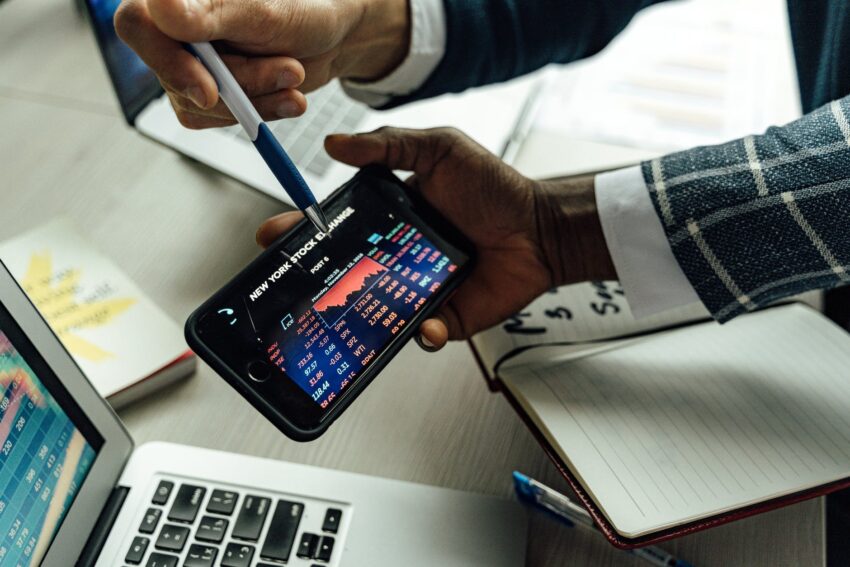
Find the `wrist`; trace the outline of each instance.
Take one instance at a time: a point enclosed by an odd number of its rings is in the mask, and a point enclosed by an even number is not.
[[[408,0],[362,0],[359,4],[359,10],[357,23],[340,46],[340,54],[337,59],[340,78],[371,82],[378,80],[388,75],[404,61],[410,51],[411,25],[410,10]]]
[[[594,180],[593,175],[576,178],[539,181],[534,195],[537,224],[537,240],[543,257],[551,272],[553,284],[557,286],[586,281],[605,280],[616,280],[617,276],[605,239],[596,204]]]

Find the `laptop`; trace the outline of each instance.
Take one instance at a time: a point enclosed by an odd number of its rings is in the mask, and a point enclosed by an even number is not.
[[[425,128],[450,125],[465,132],[495,154],[502,155],[516,140],[516,133],[527,132],[531,117],[529,112],[522,112],[537,99],[536,74],[506,84],[476,89],[460,95],[448,95],[387,111],[375,111],[347,96],[337,80],[307,95],[308,109],[303,116],[270,123],[270,127],[291,157],[320,201],[354,174],[354,169],[331,159],[323,149],[325,135],[336,132],[370,131],[384,125],[415,128]],[[127,122],[143,134],[273,197],[292,204],[240,126],[197,131],[184,128],[177,119],[166,96],[153,73],[135,53],[118,38],[114,30],[113,15],[121,0],[86,0],[86,5],[102,55]]]
[[[527,523],[520,504],[492,497],[173,444],[151,443],[137,448],[116,415],[92,387],[6,269],[0,264],[0,559],[0,565],[7,566],[198,567],[302,567],[461,566],[516,567],[524,564]]]

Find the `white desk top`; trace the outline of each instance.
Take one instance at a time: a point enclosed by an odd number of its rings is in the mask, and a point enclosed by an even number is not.
[[[258,253],[252,237],[258,224],[283,206],[138,135],[123,123],[90,32],[67,0],[11,0],[0,7],[0,121],[6,133],[0,134],[1,239],[62,214],[67,215],[178,322]],[[454,344],[438,355],[429,355],[410,345],[326,435],[314,443],[298,444],[282,436],[203,363],[194,377],[126,408],[120,415],[137,441],[165,440],[504,496],[512,494],[510,472],[516,468],[560,489],[566,486],[503,397],[489,394],[465,344]],[[822,565],[824,545],[823,501],[815,500],[668,543],[665,547],[697,565]],[[642,566],[641,562],[609,546],[600,536],[563,528],[536,514],[532,519],[528,559],[529,566],[593,565]],[[537,137],[530,139],[524,169],[553,174],[577,167],[569,162],[575,142]]]

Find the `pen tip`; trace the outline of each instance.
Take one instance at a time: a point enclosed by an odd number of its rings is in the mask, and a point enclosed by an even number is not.
[[[318,204],[314,204],[305,208],[303,211],[306,217],[310,220],[317,230],[325,234],[329,234],[330,230],[325,216]]]

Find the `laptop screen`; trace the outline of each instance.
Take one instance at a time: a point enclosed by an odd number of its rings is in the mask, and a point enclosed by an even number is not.
[[[122,0],[86,0],[91,19],[101,52],[123,111],[128,120],[131,124],[140,111],[153,99],[159,96],[161,88],[154,74],[146,65],[117,35],[114,28],[113,17]]]
[[[104,441],[5,309],[0,305],[0,454],[0,565],[39,565],[89,471]]]

